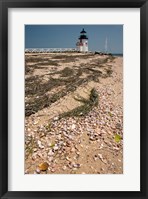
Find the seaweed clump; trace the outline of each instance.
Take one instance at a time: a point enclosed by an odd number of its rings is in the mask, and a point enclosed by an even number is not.
[[[94,107],[98,105],[98,94],[95,88],[93,88],[90,92],[90,94],[89,99],[82,98],[82,97],[78,99],[79,98],[76,98],[74,99],[83,103],[84,104],[68,112],[63,113],[59,116],[59,120],[60,119],[64,117],[78,117],[87,115],[93,108]]]

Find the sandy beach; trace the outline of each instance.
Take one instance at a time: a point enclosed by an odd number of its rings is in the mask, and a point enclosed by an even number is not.
[[[123,58],[106,55],[101,55],[90,53],[71,53],[25,53],[25,170],[25,174],[123,174]]]

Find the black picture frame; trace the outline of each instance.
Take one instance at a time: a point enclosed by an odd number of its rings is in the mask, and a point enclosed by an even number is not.
[[[88,0],[78,0],[80,1],[72,0],[33,0],[0,0],[0,66],[0,194],[1,198],[5,199],[11,198],[15,199],[16,198],[22,199],[29,198],[47,198],[51,199],[70,198],[101,198],[120,198],[124,199],[125,198],[144,199],[148,198],[148,144],[148,128],[147,121],[148,105],[147,107],[148,97],[148,55],[148,0],[92,0],[94,1]],[[140,40],[141,44],[140,49],[141,53],[140,70],[140,136],[141,140],[140,155],[141,159],[140,164],[140,191],[110,191],[106,192],[100,191],[99,192],[95,191],[91,192],[91,191],[84,192],[74,191],[69,192],[65,191],[52,191],[48,192],[38,191],[39,192],[9,191],[8,188],[8,8],[48,8],[46,7],[57,8],[84,8],[93,8],[97,7],[102,8],[140,8],[140,34],[141,36]]]

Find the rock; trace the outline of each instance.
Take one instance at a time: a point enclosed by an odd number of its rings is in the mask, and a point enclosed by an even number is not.
[[[43,162],[45,163],[41,163],[39,166],[39,169],[42,171],[46,171],[48,169],[49,165],[47,162]]]

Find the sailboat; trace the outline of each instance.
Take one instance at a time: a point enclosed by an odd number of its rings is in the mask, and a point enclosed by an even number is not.
[[[105,45],[105,53],[107,53],[108,47],[108,42],[107,44],[108,41],[106,36]]]
[[[110,55],[112,54],[108,52],[108,40],[106,36],[105,43],[105,50],[104,54],[109,55]]]
[[[104,48],[104,52],[102,52],[96,51],[95,54],[106,55],[112,55],[112,54],[108,52],[108,40],[106,36]]]

